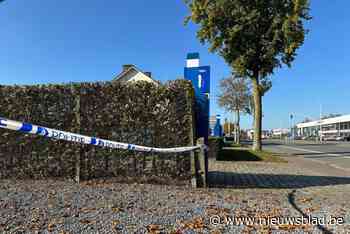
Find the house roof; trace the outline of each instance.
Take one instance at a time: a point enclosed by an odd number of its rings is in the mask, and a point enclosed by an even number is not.
[[[145,76],[149,78],[149,79],[158,84],[160,84],[160,82],[152,78],[152,76],[150,76],[148,72],[144,72],[136,66],[134,65],[126,65],[128,66],[125,70],[123,67],[123,71],[115,77],[114,76],[113,81],[117,81],[122,79],[129,73],[135,71],[133,72],[141,73]]]

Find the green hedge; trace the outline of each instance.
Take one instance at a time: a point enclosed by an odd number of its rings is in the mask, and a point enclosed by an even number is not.
[[[213,158],[218,159],[218,157],[221,151],[225,144],[224,143],[224,138],[222,137],[209,137],[208,144],[209,149],[208,154],[208,158]]]
[[[0,86],[0,116],[10,119],[26,122],[66,131],[118,141],[149,146],[164,147],[171,147],[189,145],[193,142],[191,131],[192,127],[193,91],[190,83],[183,80],[177,80],[164,85],[156,85],[145,82],[139,82],[130,84],[112,83],[78,83],[62,85],[14,86]],[[36,177],[49,176],[72,177],[75,172],[75,165],[77,154],[81,159],[81,173],[84,178],[92,178],[104,176],[113,176],[143,180],[147,179],[167,181],[167,177],[186,179],[190,178],[190,161],[188,154],[166,155],[160,155],[103,149],[58,141],[4,130],[0,130],[0,177]]]

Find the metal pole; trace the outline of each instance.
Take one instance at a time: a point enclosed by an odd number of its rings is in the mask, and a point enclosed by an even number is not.
[[[283,140],[282,135],[282,130],[283,124],[281,119],[280,124],[280,140],[282,141]]]
[[[320,138],[320,142],[322,145],[323,141],[322,137],[323,139],[322,134],[322,104],[320,104],[320,128],[319,132]]]
[[[291,112],[290,117],[290,131],[291,135],[290,138],[290,143],[293,143],[294,139],[293,126],[293,115]]]
[[[291,118],[291,122],[292,126],[291,124],[292,138],[292,143],[294,144],[295,143],[295,139],[294,124],[294,117],[292,113]]]

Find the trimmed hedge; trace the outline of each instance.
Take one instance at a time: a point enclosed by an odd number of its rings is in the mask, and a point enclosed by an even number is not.
[[[164,85],[156,85],[145,82],[139,82],[130,84],[114,83],[78,83],[63,85],[13,86],[0,86],[0,116],[10,119],[26,122],[66,131],[118,141],[149,146],[164,147],[184,146],[193,144],[193,108],[194,98],[192,85],[184,80],[177,80]],[[9,131],[0,129],[0,178],[9,177],[73,177],[75,173],[75,164],[80,156],[81,177],[88,179],[99,177],[112,176],[140,181],[148,180],[167,181],[176,178],[183,182],[191,177],[189,153],[164,155],[158,155],[146,153],[136,153],[127,151],[103,149],[90,146],[85,146]]]
[[[212,158],[217,159],[225,144],[224,143],[224,138],[222,137],[209,137],[208,144],[209,149],[208,152],[208,158]]]

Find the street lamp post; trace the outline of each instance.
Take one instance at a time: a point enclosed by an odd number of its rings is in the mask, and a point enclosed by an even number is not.
[[[320,126],[319,131],[320,141],[321,145],[323,143],[322,128],[322,106],[320,103]]]
[[[294,116],[292,112],[290,115],[290,142],[293,143],[294,141],[294,137],[293,124],[293,120]]]

